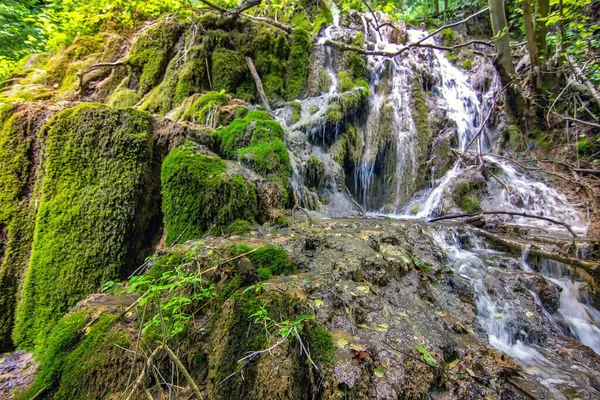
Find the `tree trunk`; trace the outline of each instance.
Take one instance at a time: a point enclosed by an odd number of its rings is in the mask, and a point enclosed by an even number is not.
[[[439,16],[440,12],[439,7],[439,0],[433,0],[434,12],[434,13],[436,17]]]
[[[537,0],[536,21],[536,40],[542,69],[543,70],[548,58],[548,52],[546,40],[547,32],[547,28],[545,19],[548,15],[549,11],[549,0]]]
[[[444,13],[447,14],[448,14],[449,2],[449,0],[444,0]]]
[[[507,88],[507,99],[509,111],[514,118],[520,114],[519,110],[520,96],[513,88],[512,82],[515,74],[510,46],[505,9],[503,0],[488,0],[490,12],[490,18],[496,46],[497,54],[494,60],[494,65],[500,76],[502,86]]]
[[[527,40],[527,44],[531,66],[531,75],[532,81],[536,90],[538,91],[542,88],[539,54],[536,39],[536,33],[534,30],[532,14],[531,0],[523,0],[524,26]]]

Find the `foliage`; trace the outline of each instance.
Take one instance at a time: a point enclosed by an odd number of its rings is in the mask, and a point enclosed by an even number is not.
[[[258,269],[264,268],[268,270],[271,275],[287,275],[295,273],[297,268],[296,262],[290,257],[286,251],[280,248],[272,246],[262,246],[247,256]],[[230,249],[231,254],[235,256],[250,252],[252,248],[244,244],[235,246]],[[264,271],[265,276],[268,271]]]
[[[152,170],[151,125],[147,114],[133,110],[118,110],[94,103],[86,103],[59,113],[45,126],[40,136],[45,141],[41,170],[44,174],[37,180],[35,192],[40,194],[30,264],[25,277],[21,303],[17,312],[15,328],[13,335],[16,344],[28,348],[43,346],[47,335],[56,321],[85,296],[99,289],[101,282],[116,277],[141,260],[141,253],[153,238],[148,229],[156,222],[157,210],[152,206],[158,202],[158,171]]]
[[[423,346],[419,345],[418,347],[417,345],[417,349],[422,355],[427,364],[433,367],[435,367],[437,364],[436,360],[431,355]]]

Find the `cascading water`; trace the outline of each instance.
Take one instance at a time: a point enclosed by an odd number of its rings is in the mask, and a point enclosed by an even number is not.
[[[582,291],[583,282],[572,275],[568,267],[553,261],[543,260],[539,273],[535,272],[524,263],[527,258],[526,250],[520,262],[513,262],[503,253],[487,250],[483,241],[474,236],[468,236],[468,250],[463,244],[464,240],[454,228],[431,233],[436,242],[445,252],[456,274],[471,282],[475,292],[475,302],[478,314],[478,323],[488,336],[490,345],[509,355],[530,375],[535,378],[549,390],[548,398],[565,399],[576,397],[593,398],[600,396],[596,372],[586,366],[584,360],[575,361],[565,356],[574,345],[562,335],[567,335],[589,347],[600,355],[600,313]],[[530,282],[534,279],[545,280],[560,288],[559,306],[553,311],[546,310],[537,293],[531,290],[520,293],[518,288],[523,282]],[[544,332],[548,332],[547,338],[539,338]]]
[[[315,210],[321,208],[324,216],[348,217],[357,214],[357,208],[352,197],[369,213],[407,219],[423,219],[449,211],[447,202],[452,186],[467,169],[459,160],[449,166],[427,184],[420,176],[420,133],[415,121],[415,81],[421,86],[421,76],[427,75],[428,90],[435,103],[427,105],[443,115],[455,141],[453,147],[461,152],[478,150],[497,176],[487,181],[482,204],[486,208],[525,212],[561,219],[580,231],[585,231],[579,216],[564,196],[541,182],[533,181],[518,172],[505,160],[493,154],[494,126],[481,126],[494,102],[498,89],[495,76],[486,90],[476,90],[470,81],[469,74],[453,65],[442,51],[431,49],[412,49],[396,57],[367,56],[367,79],[370,95],[361,109],[332,123],[329,114],[332,105],[339,104],[349,92],[340,92],[340,52],[325,43],[329,40],[342,41],[344,37],[361,32],[366,39],[365,48],[395,53],[405,46],[388,40],[388,35],[378,35],[361,15],[354,30],[340,25],[339,13],[334,9],[334,24],[325,28],[317,42],[320,53],[319,64],[325,84],[311,96],[301,101],[295,119],[289,106],[276,110],[276,116],[286,128],[286,141],[292,157],[293,187],[302,206]],[[440,231],[429,231],[446,254],[456,273],[472,285],[474,292],[479,325],[491,345],[515,359],[527,373],[549,388],[548,397],[562,399],[575,397],[598,398],[600,384],[593,369],[587,367],[582,360],[573,360],[563,354],[579,342],[600,353],[600,313],[584,295],[584,283],[572,277],[567,266],[542,260],[542,267],[536,269],[529,260],[529,247],[524,247],[520,260],[487,248],[483,241],[474,236],[468,238],[469,246],[465,246],[456,229],[434,228]],[[355,131],[353,159],[342,162],[332,155],[332,151],[349,123]],[[548,284],[560,291],[556,308],[549,311],[537,291],[523,286],[535,281]],[[515,223],[549,230],[557,228],[543,221],[518,218]],[[308,166],[311,159],[322,165],[322,178],[315,184]],[[409,43],[421,40],[427,33],[410,29],[407,33]],[[479,139],[470,144],[480,132]],[[434,43],[431,38],[423,43]]]

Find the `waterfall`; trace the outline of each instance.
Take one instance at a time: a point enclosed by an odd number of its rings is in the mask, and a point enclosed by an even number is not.
[[[479,325],[487,334],[490,345],[510,356],[528,373],[549,389],[549,398],[566,399],[565,393],[580,393],[577,397],[596,398],[600,395],[593,383],[596,372],[583,364],[567,358],[557,350],[572,346],[560,336],[567,335],[592,349],[595,353],[600,354],[600,312],[593,305],[582,289],[583,281],[573,275],[567,266],[554,261],[542,260],[540,272],[536,272],[526,264],[527,252],[508,270],[496,267],[494,260],[503,259],[507,255],[497,252],[490,253],[479,238],[472,236],[468,238],[469,248],[465,248],[458,238],[458,232],[453,228],[446,230],[429,231],[438,245],[444,250],[455,273],[470,282],[473,286]],[[506,286],[519,276],[533,277],[537,276],[554,284],[561,289],[558,307],[554,313],[546,310],[537,294],[529,289],[530,303],[522,302],[527,296],[520,296]],[[538,328],[549,332],[546,347],[537,344],[534,332],[523,332],[530,325],[544,324]]]

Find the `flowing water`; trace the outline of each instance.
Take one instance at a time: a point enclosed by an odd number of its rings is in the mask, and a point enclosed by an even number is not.
[[[435,108],[439,109],[451,123],[458,150],[462,152],[480,150],[487,164],[496,167],[497,179],[489,179],[482,203],[483,208],[516,211],[551,217],[564,221],[580,232],[585,232],[585,224],[566,198],[544,183],[532,180],[519,172],[502,158],[494,155],[495,127],[490,123],[482,127],[498,89],[496,76],[486,92],[477,91],[471,83],[469,74],[453,65],[442,51],[431,49],[414,49],[395,57],[367,56],[369,98],[359,115],[349,116],[357,130],[361,151],[358,161],[350,167],[337,164],[328,151],[342,133],[346,120],[332,125],[325,120],[328,107],[341,99],[338,90],[339,54],[334,48],[324,45],[326,40],[339,40],[346,35],[358,33],[340,25],[339,14],[334,12],[335,23],[324,30],[317,42],[322,48],[322,66],[329,78],[328,89],[302,101],[298,121],[292,122],[289,108],[281,108],[276,114],[281,123],[287,127],[287,142],[294,168],[293,187],[301,206],[320,210],[322,216],[349,217],[357,214],[356,202],[371,215],[384,215],[404,219],[426,219],[448,211],[446,202],[451,187],[466,169],[459,159],[437,180],[429,180],[424,188],[418,188],[418,136],[413,117],[411,83],[425,72],[429,75]],[[551,398],[600,398],[594,369],[588,368],[583,360],[573,360],[569,349],[579,342],[600,354],[600,314],[586,294],[585,283],[571,274],[567,266],[545,260],[535,268],[529,264],[528,246],[518,261],[508,255],[490,250],[481,239],[471,236],[466,246],[456,229],[441,229],[431,233],[446,253],[456,273],[471,283],[474,289],[479,325],[487,336],[490,345],[511,356],[525,371],[547,387]],[[518,277],[541,279],[561,291],[557,310],[547,310],[538,294],[529,288],[523,291]],[[361,16],[363,26],[359,29],[369,41],[369,48],[391,52],[400,50],[405,45],[392,43],[373,32]],[[307,187],[307,161],[314,156],[324,165],[323,178],[317,187]],[[561,228],[540,220],[513,218],[512,223],[531,226],[549,231]],[[410,29],[407,34],[410,43],[421,39],[428,33]],[[388,131],[393,136],[386,149],[382,151],[380,139]],[[502,259],[511,268],[497,267]],[[472,140],[481,131],[480,140]]]
[[[497,261],[506,259],[507,255],[487,249],[483,241],[470,234],[466,240],[454,229],[433,232],[436,241],[445,251],[455,272],[471,282],[475,290],[475,297],[479,324],[488,336],[490,345],[510,356],[521,366],[526,373],[535,378],[548,389],[547,397],[557,399],[580,398],[599,398],[597,372],[582,360],[570,357],[577,347],[567,338],[572,338],[587,346],[600,355],[600,314],[582,287],[586,284],[580,279],[573,276],[567,266],[553,261],[542,260],[539,272],[535,272],[523,261],[527,259],[526,251],[519,262],[511,263]],[[534,290],[519,291],[521,277],[526,283],[532,278],[544,279],[556,285],[560,290],[559,305],[556,310],[547,310]],[[548,334],[546,339],[539,338],[540,334]]]

